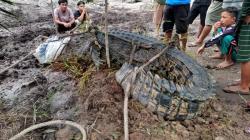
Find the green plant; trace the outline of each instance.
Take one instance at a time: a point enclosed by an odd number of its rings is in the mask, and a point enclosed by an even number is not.
[[[88,82],[91,75],[94,70],[95,69],[93,65],[90,65],[88,69],[86,71],[82,73],[82,77],[80,79],[79,83],[80,91],[82,91],[85,87],[87,83]]]

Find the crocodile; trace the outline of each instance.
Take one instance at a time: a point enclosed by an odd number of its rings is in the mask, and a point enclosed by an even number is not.
[[[154,38],[135,33],[118,30],[112,30],[108,33],[111,67],[119,69],[116,74],[116,78],[118,82],[124,90],[129,81],[128,78],[132,75],[135,68],[143,65],[154,56],[160,52],[163,48],[168,47],[164,54],[151,63],[138,73],[133,84],[133,89],[131,92],[131,97],[138,101],[151,111],[161,116],[167,120],[180,120],[191,119],[205,111],[210,99],[214,98],[213,84],[211,78],[203,67],[190,57],[178,49],[178,40],[168,44],[164,44],[160,41]],[[82,35],[82,38],[72,44],[76,43],[83,46],[80,51],[76,51],[82,55],[84,53],[91,57],[92,60],[98,67],[105,58],[105,34],[99,30],[95,30],[95,36],[88,33]],[[85,41],[84,46],[81,40]]]

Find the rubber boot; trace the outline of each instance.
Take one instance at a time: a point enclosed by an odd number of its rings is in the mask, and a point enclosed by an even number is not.
[[[163,41],[163,43],[167,45],[171,40],[172,32],[165,32],[165,37]]]
[[[179,34],[180,46],[181,50],[185,52],[186,51],[186,47],[187,41],[188,33],[182,33],[184,34]]]

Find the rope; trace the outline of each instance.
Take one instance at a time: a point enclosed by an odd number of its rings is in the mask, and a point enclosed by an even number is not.
[[[27,133],[36,129],[51,125],[56,125],[60,124],[69,125],[75,127],[80,130],[80,131],[82,134],[82,140],[86,140],[86,132],[84,128],[80,125],[76,123],[71,121],[59,120],[53,120],[55,121],[50,121],[41,123],[39,124],[33,125],[25,129],[16,135],[9,139],[10,140],[17,140]]]

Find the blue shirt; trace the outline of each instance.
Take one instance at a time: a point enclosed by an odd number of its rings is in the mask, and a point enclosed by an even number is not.
[[[177,5],[190,4],[190,1],[192,0],[166,0],[166,4],[171,5]]]

